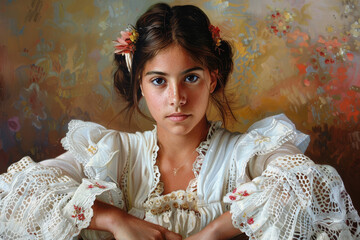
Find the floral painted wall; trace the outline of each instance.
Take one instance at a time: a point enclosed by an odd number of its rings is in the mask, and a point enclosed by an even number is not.
[[[307,153],[315,162],[328,164],[338,169],[356,206],[360,210],[360,196],[357,185],[360,179],[360,1],[354,0],[250,0],[222,1],[218,0],[178,1],[166,0],[171,4],[195,4],[204,10],[221,30],[221,36],[231,41],[235,49],[235,68],[228,91],[238,121],[229,120],[227,127],[235,131],[244,131],[255,121],[270,115],[283,112],[297,125],[298,129],[310,135],[312,139]],[[4,172],[9,165],[27,154],[37,161],[55,156],[63,152],[59,141],[67,132],[67,123],[74,118],[97,122],[111,128],[128,131],[151,129],[153,123],[136,114],[130,123],[127,117],[119,112],[125,104],[112,88],[113,54],[113,39],[156,1],[128,0],[78,0],[2,0],[0,7],[0,172]],[[220,119],[215,111],[209,111],[209,118],[213,120]]]

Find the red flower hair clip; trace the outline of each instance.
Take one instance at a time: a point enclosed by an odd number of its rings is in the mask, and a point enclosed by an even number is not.
[[[120,54],[124,56],[125,56],[126,63],[128,68],[129,72],[131,71],[132,56],[136,49],[136,48],[135,44],[138,39],[139,35],[135,28],[131,27],[132,28],[129,28],[125,31],[121,31],[121,37],[118,37],[117,40],[114,40],[115,54]]]
[[[216,48],[218,48],[221,44],[220,29],[216,26],[210,24],[209,29],[210,33],[211,32]]]

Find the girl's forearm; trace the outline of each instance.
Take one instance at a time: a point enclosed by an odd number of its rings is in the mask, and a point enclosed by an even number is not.
[[[187,238],[187,240],[197,240],[201,239],[212,240],[222,240],[231,239],[238,235],[242,233],[239,229],[237,229],[233,226],[230,212],[226,212],[217,218],[209,224],[202,230],[196,234],[191,236],[192,237]]]
[[[231,213],[228,211],[223,214],[219,217],[210,223],[206,228],[209,227],[213,233],[217,238],[215,239],[230,239],[242,233],[241,231],[233,226],[231,217]]]

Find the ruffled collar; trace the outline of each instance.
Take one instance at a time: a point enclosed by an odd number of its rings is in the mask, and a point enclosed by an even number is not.
[[[221,128],[222,122],[218,121],[214,122],[210,121],[210,126],[207,135],[206,139],[200,143],[196,150],[199,153],[193,164],[193,172],[195,177],[190,181],[188,186],[185,192],[192,193],[197,193],[197,182],[202,165],[207,151],[210,145],[211,138],[213,137],[217,130]],[[164,184],[160,180],[161,174],[157,165],[156,164],[159,147],[157,143],[157,128],[155,124],[152,133],[156,143],[152,153],[152,164],[154,176],[154,180],[152,186],[148,199],[155,197],[159,197],[163,192],[164,188]],[[183,192],[185,190],[178,190],[172,192],[166,195],[179,192]]]

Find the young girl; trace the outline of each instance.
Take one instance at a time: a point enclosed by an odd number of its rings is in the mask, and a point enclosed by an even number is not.
[[[232,69],[232,51],[228,42],[221,38],[218,28],[211,25],[206,15],[196,6],[169,6],[165,4],[156,4],[141,16],[134,27],[125,32],[116,42],[115,60],[118,66],[114,76],[115,86],[127,101],[129,110],[139,109],[137,104],[143,97],[156,124],[153,130],[134,134],[109,130],[95,123],[74,120],[69,123],[69,131],[62,143],[67,152],[57,158],[36,163],[27,157],[9,167],[8,172],[0,176],[0,237],[4,239],[69,239],[80,234],[85,239],[229,239],[243,233],[255,239],[360,239],[359,216],[355,210],[339,176],[331,166],[319,166],[303,155],[309,141],[308,137],[296,130],[293,124],[283,115],[270,117],[256,123],[244,134],[230,132],[222,128],[220,122],[211,122],[205,116],[210,101],[216,105],[224,116],[229,110],[224,89]]]

